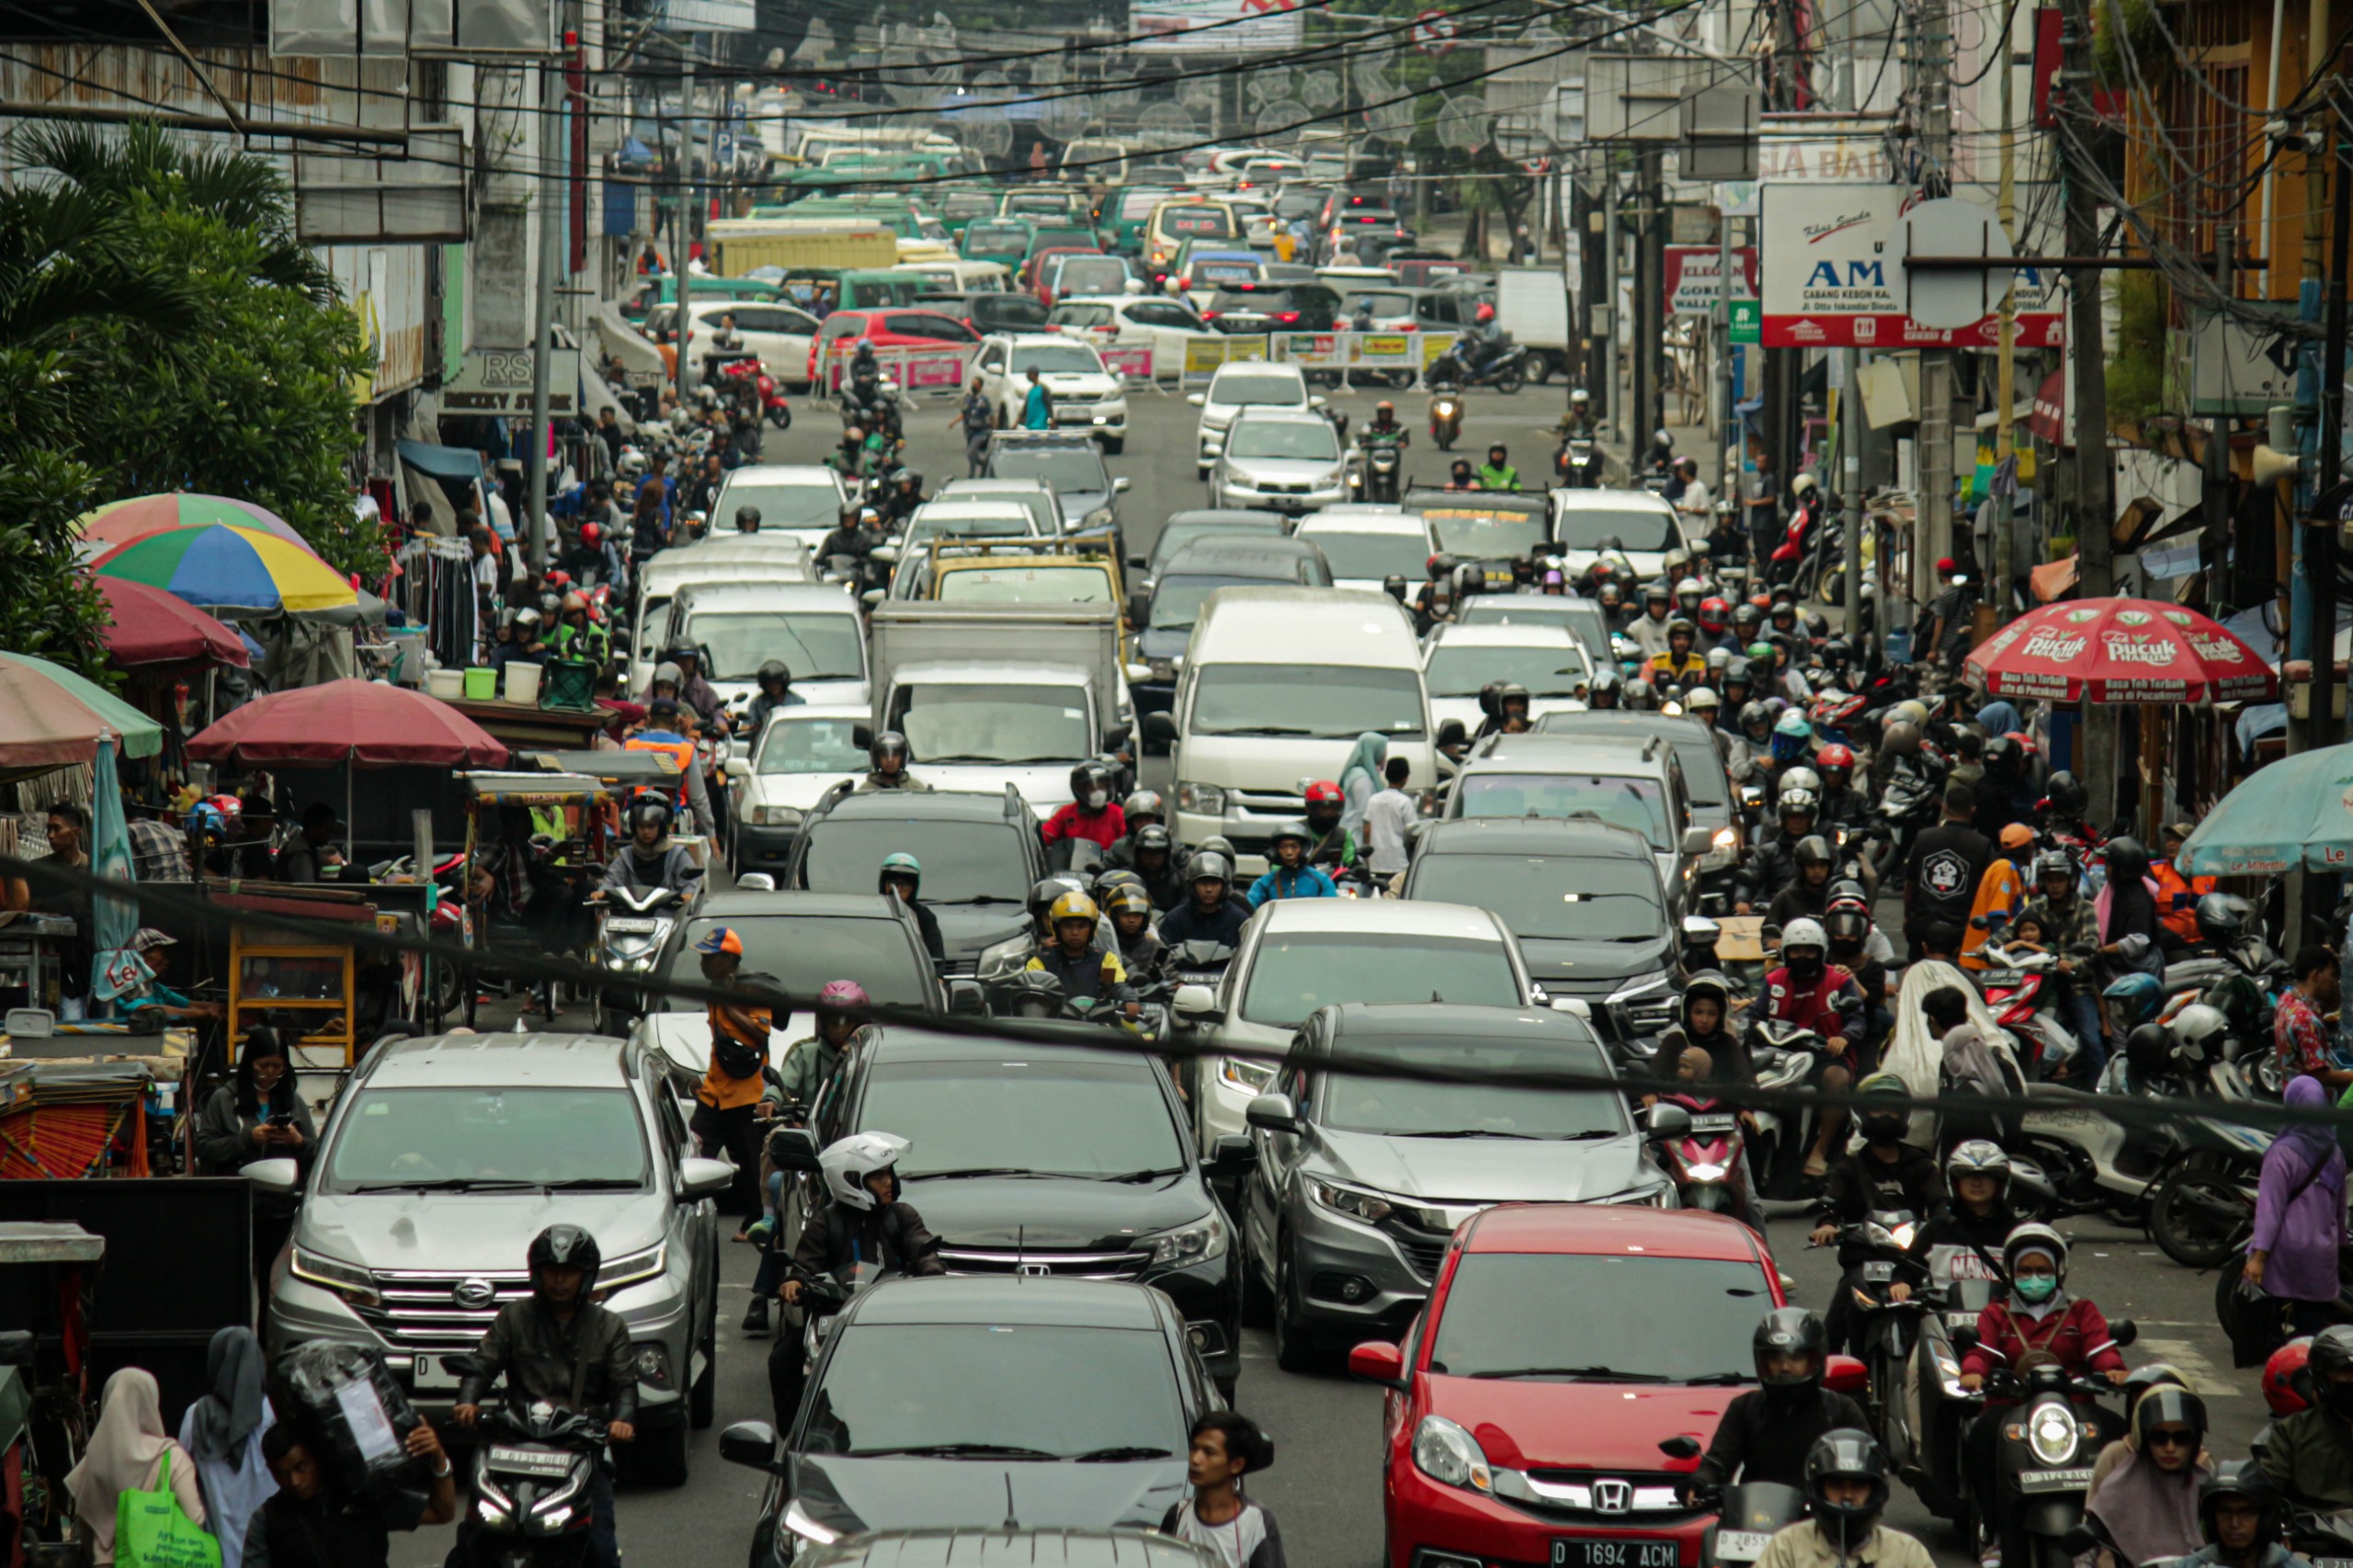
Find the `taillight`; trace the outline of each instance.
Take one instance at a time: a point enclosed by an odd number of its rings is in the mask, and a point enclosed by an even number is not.
[[[1276,312],[1273,318],[1278,322],[1286,324],[1295,324],[1299,320],[1300,312],[1295,311]]]

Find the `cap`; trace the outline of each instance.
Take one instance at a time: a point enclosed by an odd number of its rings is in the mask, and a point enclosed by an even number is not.
[[[656,698],[648,704],[648,714],[658,716],[666,715],[675,716],[682,710],[681,706],[676,699],[670,698]]]
[[[2000,843],[2003,848],[2019,848],[2029,846],[2034,843],[2034,831],[2023,823],[2014,823],[2005,826],[2000,833]]]
[[[744,949],[740,937],[730,926],[714,926],[702,937],[695,943],[695,950],[701,954],[711,955],[722,953],[742,956]]]

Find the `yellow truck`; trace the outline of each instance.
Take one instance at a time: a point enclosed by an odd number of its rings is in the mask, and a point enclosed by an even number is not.
[[[741,219],[715,221],[706,230],[714,268],[723,276],[741,278],[762,267],[778,267],[789,272],[803,268],[851,269],[892,267],[899,259],[898,237],[881,224],[840,222],[823,223],[786,219]]]

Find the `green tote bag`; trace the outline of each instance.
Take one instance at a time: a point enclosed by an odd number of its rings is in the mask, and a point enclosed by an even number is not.
[[[222,1568],[222,1551],[216,1538],[187,1517],[170,1486],[168,1449],[163,1459],[154,1490],[126,1490],[119,1497],[115,1543],[115,1568]]]

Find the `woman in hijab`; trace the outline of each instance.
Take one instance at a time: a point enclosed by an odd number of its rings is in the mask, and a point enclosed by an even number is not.
[[[214,1534],[222,1546],[223,1568],[241,1562],[245,1531],[255,1513],[278,1489],[275,1477],[261,1453],[262,1437],[274,1417],[265,1389],[266,1367],[262,1349],[251,1330],[236,1325],[217,1331],[207,1355],[210,1391],[188,1407],[180,1426],[179,1443],[192,1454]]]
[[[2338,1260],[2347,1174],[2346,1162],[2330,1125],[2302,1122],[2284,1129],[2263,1157],[2256,1216],[2245,1265],[2245,1280],[2272,1298],[2289,1302],[2292,1335],[2315,1333],[2329,1323],[2329,1309],[2339,1294]],[[2302,1074],[2287,1084],[2282,1101],[2288,1108],[2313,1110],[2325,1107],[2329,1097],[2319,1079]]]
[[[2150,858],[2144,847],[2130,836],[2111,838],[2104,851],[2106,881],[2095,899],[2102,973],[2110,980],[2131,972],[2161,973],[2166,944],[2178,949],[2181,941],[2165,927],[2159,917],[2159,889],[2150,870]],[[2134,937],[2146,937],[2145,943],[2130,941]]]
[[[1345,797],[1340,829],[1362,837],[1367,811],[1371,799],[1382,787],[1381,770],[1387,756],[1387,739],[1377,733],[1368,732],[1360,733],[1337,778]]]
[[[2016,707],[2006,699],[1996,699],[1988,702],[1978,710],[1975,716],[1977,722],[1983,726],[1989,738],[2025,731],[2025,725]]]
[[[125,1368],[114,1372],[104,1387],[99,1418],[80,1462],[65,1479],[73,1502],[77,1539],[85,1544],[91,1568],[109,1568],[114,1560],[118,1503],[124,1492],[158,1490],[167,1466],[169,1486],[189,1521],[202,1527],[209,1519],[194,1460],[187,1449],[165,1434],[161,1420],[158,1385],[151,1373],[138,1368]]]
[[[2126,1457],[2090,1492],[2086,1508],[2104,1528],[2116,1550],[2097,1554],[2101,1568],[2136,1568],[2161,1559],[2188,1555],[2204,1543],[2196,1500],[2208,1473],[2200,1461],[2207,1420],[2202,1400],[2186,1389],[2162,1386],[2151,1389],[2133,1407],[2133,1441]]]

